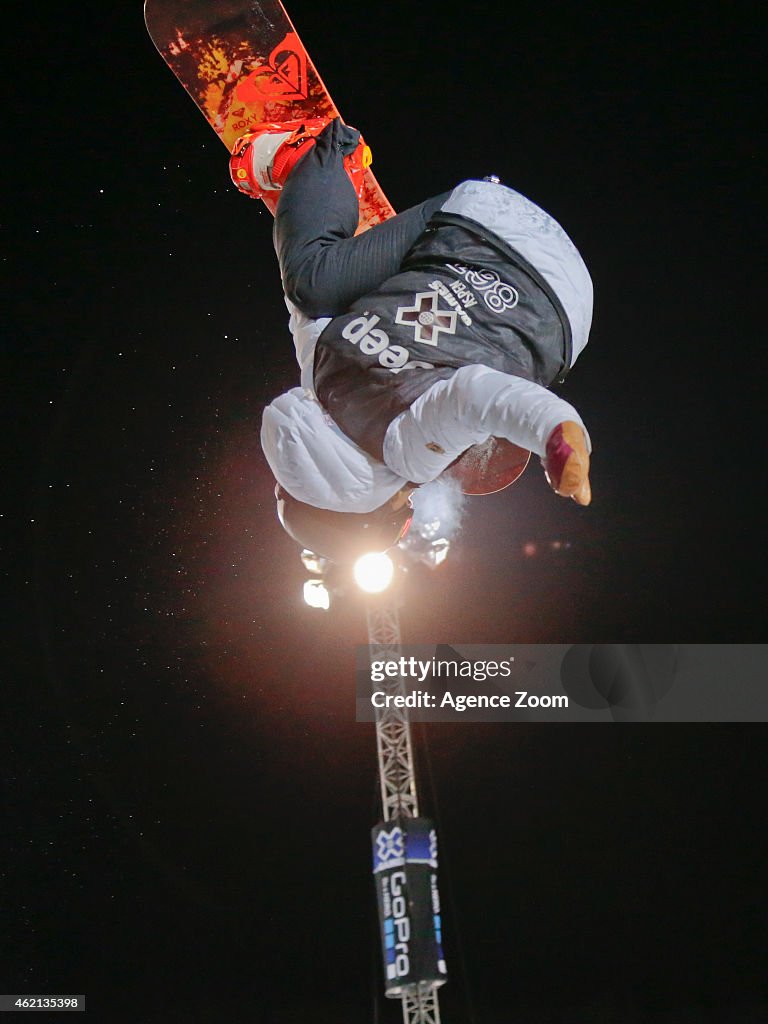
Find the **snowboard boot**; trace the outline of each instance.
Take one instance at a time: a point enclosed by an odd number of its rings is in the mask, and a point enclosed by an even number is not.
[[[240,191],[251,198],[263,198],[266,194],[280,191],[294,166],[315,144],[315,138],[329,123],[328,119],[316,118],[302,121],[264,124],[235,141],[230,160],[230,174],[233,182]],[[370,149],[360,137],[356,148],[344,157],[344,168],[355,189],[359,200],[362,195],[365,171],[372,161]]]
[[[556,493],[562,496],[573,498],[577,504],[584,506],[589,505],[591,500],[591,489],[589,479],[590,459],[585,431],[578,423],[567,421],[558,426],[551,434],[546,445],[546,452],[542,461],[549,484]]]

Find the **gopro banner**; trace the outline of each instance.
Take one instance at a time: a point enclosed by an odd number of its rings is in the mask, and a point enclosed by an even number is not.
[[[424,818],[398,818],[378,825],[372,830],[374,879],[376,887],[384,963],[385,995],[393,998],[400,997],[407,987],[423,982],[439,985],[448,980],[442,945],[440,905],[437,881],[437,836],[432,822]]]

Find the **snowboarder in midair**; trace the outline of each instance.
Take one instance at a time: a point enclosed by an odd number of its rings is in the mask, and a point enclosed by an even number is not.
[[[399,540],[411,515],[409,495],[417,486],[432,481],[490,437],[503,438],[540,456],[552,490],[583,505],[590,504],[589,437],[577,410],[547,389],[554,382],[563,380],[587,342],[592,317],[593,285],[580,254],[558,223],[528,199],[493,179],[467,181],[358,235],[359,198],[370,153],[358,132],[337,119],[265,126],[237,141],[229,164],[234,183],[249,196],[279,193],[273,234],[302,384],[275,399],[264,411],[261,437],[263,450],[277,482],[278,513],[285,529],[303,547],[334,560],[346,560],[362,550],[383,550]]]

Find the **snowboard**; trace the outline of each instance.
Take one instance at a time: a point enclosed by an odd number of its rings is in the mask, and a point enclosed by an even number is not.
[[[159,53],[230,153],[238,138],[263,123],[293,121],[319,117],[334,118],[340,114],[279,0],[145,0],[145,21],[150,36]],[[520,476],[531,454],[503,439],[491,438],[485,444],[472,447],[448,471],[459,480],[466,494],[486,494],[503,489]],[[363,231],[393,216],[395,212],[369,167],[365,174],[358,229]],[[274,216],[279,192],[262,200]]]
[[[471,496],[495,493],[508,487],[518,479],[530,461],[531,452],[503,438],[490,437],[483,443],[474,445],[462,454],[444,473],[458,480],[462,488],[463,493]]]

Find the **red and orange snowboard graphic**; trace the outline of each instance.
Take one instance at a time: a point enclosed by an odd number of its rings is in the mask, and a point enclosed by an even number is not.
[[[338,116],[338,111],[279,0],[145,0],[145,18],[149,34],[163,58],[229,151],[242,134],[265,122],[295,121],[309,118]],[[370,169],[366,172],[360,219],[361,231],[395,214]],[[266,201],[274,214],[274,203]]]

